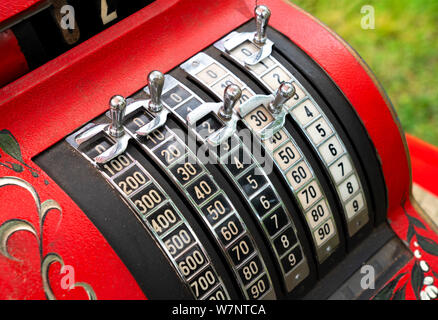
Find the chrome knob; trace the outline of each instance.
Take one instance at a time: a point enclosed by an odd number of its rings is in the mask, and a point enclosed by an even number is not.
[[[122,96],[116,95],[111,98],[109,103],[110,105],[110,111],[111,123],[109,127],[109,134],[114,137],[118,138],[124,135],[123,122],[125,115],[126,103],[126,99]]]
[[[241,97],[242,92],[239,86],[238,86],[234,84],[230,84],[225,88],[224,93],[224,100],[223,105],[220,109],[219,111],[219,115],[225,120],[230,120],[232,116],[234,107],[237,102]]]
[[[266,35],[268,23],[271,15],[269,8],[263,5],[260,5],[255,8],[256,32],[254,38],[254,42],[258,45],[263,45],[266,43],[267,37]]]
[[[279,113],[282,109],[283,105],[291,98],[294,96],[295,92],[295,88],[291,82],[283,82],[277,90],[275,94],[274,100],[270,103],[268,108],[270,112],[274,114]]]
[[[149,73],[148,78],[148,86],[150,94],[151,99],[149,103],[149,110],[155,113],[161,112],[163,108],[163,105],[161,101],[161,97],[165,79],[163,73],[159,71],[153,71]]]

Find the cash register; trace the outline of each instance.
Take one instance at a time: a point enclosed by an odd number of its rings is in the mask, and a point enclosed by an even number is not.
[[[24,0],[3,2],[0,11],[0,299],[134,299],[221,300],[350,299],[436,299],[438,292],[438,239],[436,224],[412,196],[412,169],[420,172],[415,183],[438,195],[438,189],[431,181],[438,176],[437,151],[409,137],[416,151],[410,156],[407,139],[388,96],[366,63],[344,40],[309,14],[285,0],[266,0],[257,4],[251,0],[134,0]]]

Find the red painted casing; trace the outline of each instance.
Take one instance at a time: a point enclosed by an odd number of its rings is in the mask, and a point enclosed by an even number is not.
[[[14,80],[28,72],[29,68],[26,60],[23,54],[16,38],[12,31],[9,29],[0,33],[0,87]]]
[[[438,148],[423,141],[409,134],[407,136],[407,140],[411,157],[413,181],[436,196],[438,197]]]
[[[23,162],[36,169],[41,176],[35,179],[24,166],[24,173],[17,173],[0,165],[0,176],[17,176],[32,184],[42,200],[53,199],[62,207],[62,221],[53,212],[48,215],[44,231],[44,252],[58,252],[65,263],[75,267],[76,281],[89,283],[98,299],[113,298],[139,299],[146,298],[126,268],[98,231],[67,195],[32,161],[33,157],[62,139],[88,121],[106,110],[109,97],[116,93],[128,96],[144,86],[148,72],[154,69],[168,71],[252,18],[254,1],[216,0],[158,0],[149,6],[37,69],[29,73],[0,90],[0,129],[8,129],[21,146]],[[421,220],[410,204],[411,172],[406,142],[391,103],[366,65],[348,45],[314,18],[286,1],[276,0],[264,0],[272,12],[271,25],[289,38],[318,63],[338,86],[356,110],[366,127],[380,157],[388,193],[388,215],[395,230],[401,238],[406,239],[408,225],[405,210]],[[38,299],[44,297],[35,237],[29,232],[16,232],[7,243],[13,256],[23,259],[20,263],[0,256],[0,299]],[[0,224],[10,219],[28,219],[38,226],[35,208],[28,194],[16,186],[0,187]],[[59,287],[59,264],[54,264],[49,274],[53,290],[59,298],[86,298],[81,287],[69,292]],[[1,152],[0,162],[18,162]],[[426,230],[430,238],[437,240],[436,234]],[[408,290],[405,298],[414,298],[413,293]],[[436,257],[430,257],[430,261],[437,267]]]
[[[0,3],[0,26],[4,25],[7,23],[11,23],[19,16],[21,16],[39,7],[48,1],[36,0],[2,0]]]

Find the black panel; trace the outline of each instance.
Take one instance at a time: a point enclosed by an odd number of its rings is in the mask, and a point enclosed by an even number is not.
[[[117,0],[106,0],[105,2],[108,6],[107,12],[101,12],[102,5],[101,0],[66,0],[65,4],[70,5],[74,8],[74,12],[70,10],[61,11],[60,17],[63,17],[71,23],[70,19],[67,19],[67,13],[74,14],[75,20],[75,26],[79,29],[78,36],[75,42],[70,44],[65,41],[54,11],[59,10],[52,5],[18,23],[11,28],[18,40],[30,69],[32,70],[55,58],[70,49],[104,30],[139,10],[154,2],[156,0],[131,0],[127,1]],[[107,16],[110,18],[105,18],[108,22],[104,23],[102,18]],[[73,34],[73,29],[67,31]]]

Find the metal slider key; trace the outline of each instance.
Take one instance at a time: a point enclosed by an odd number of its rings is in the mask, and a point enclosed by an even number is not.
[[[187,115],[187,124],[192,127],[196,125],[197,122],[210,113],[216,114],[224,123],[224,127],[209,136],[206,140],[212,146],[218,146],[227,141],[237,130],[237,123],[240,119],[234,110],[234,107],[241,97],[242,92],[239,86],[231,84],[225,88],[223,102],[217,103],[205,103]]]
[[[256,45],[259,50],[255,52],[245,60],[245,64],[249,66],[253,66],[257,64],[263,60],[271,55],[274,43],[267,38],[267,29],[271,13],[268,7],[263,5],[260,5],[255,7],[256,32],[249,32],[239,33],[235,32],[231,33],[223,43],[223,47],[228,53],[245,41],[250,41]]]
[[[111,124],[104,124],[96,125],[75,137],[75,142],[79,145],[89,140],[101,132],[104,132],[115,140],[115,144],[93,159],[97,164],[103,164],[113,159],[121,154],[126,150],[129,141],[131,137],[124,132],[123,123],[125,117],[126,101],[124,97],[119,95],[116,95],[111,98],[109,103],[110,107]]]
[[[105,124],[97,125],[78,135],[75,139],[76,143],[81,144],[103,131],[113,138],[116,143],[107,150],[93,159],[97,164],[103,164],[113,159],[125,151],[132,136],[125,133],[123,126],[124,120],[129,114],[146,105],[148,111],[155,115],[153,120],[137,130],[136,135],[145,136],[162,126],[166,123],[169,112],[164,107],[161,101],[161,96],[164,85],[164,75],[158,71],[151,71],[148,76],[148,87],[150,94],[150,100],[140,100],[132,102],[128,106],[125,98],[119,95],[113,96],[110,100],[110,110],[109,114],[111,119],[111,124]]]
[[[258,107],[263,106],[272,114],[274,121],[269,124],[258,133],[262,141],[270,138],[280,130],[283,128],[286,120],[287,111],[284,106],[286,102],[294,96],[295,92],[295,88],[291,82],[283,82],[279,87],[274,95],[255,95],[239,106],[238,111],[239,115],[243,118]]]
[[[163,105],[161,98],[165,80],[164,74],[159,71],[151,71],[148,76],[148,90],[150,95],[150,99],[147,105],[148,111],[155,115],[153,120],[137,130],[136,134],[140,136],[146,136],[157,129],[161,127],[166,123],[169,112]],[[138,101],[129,106],[129,114],[144,104],[143,100],[140,105]]]

